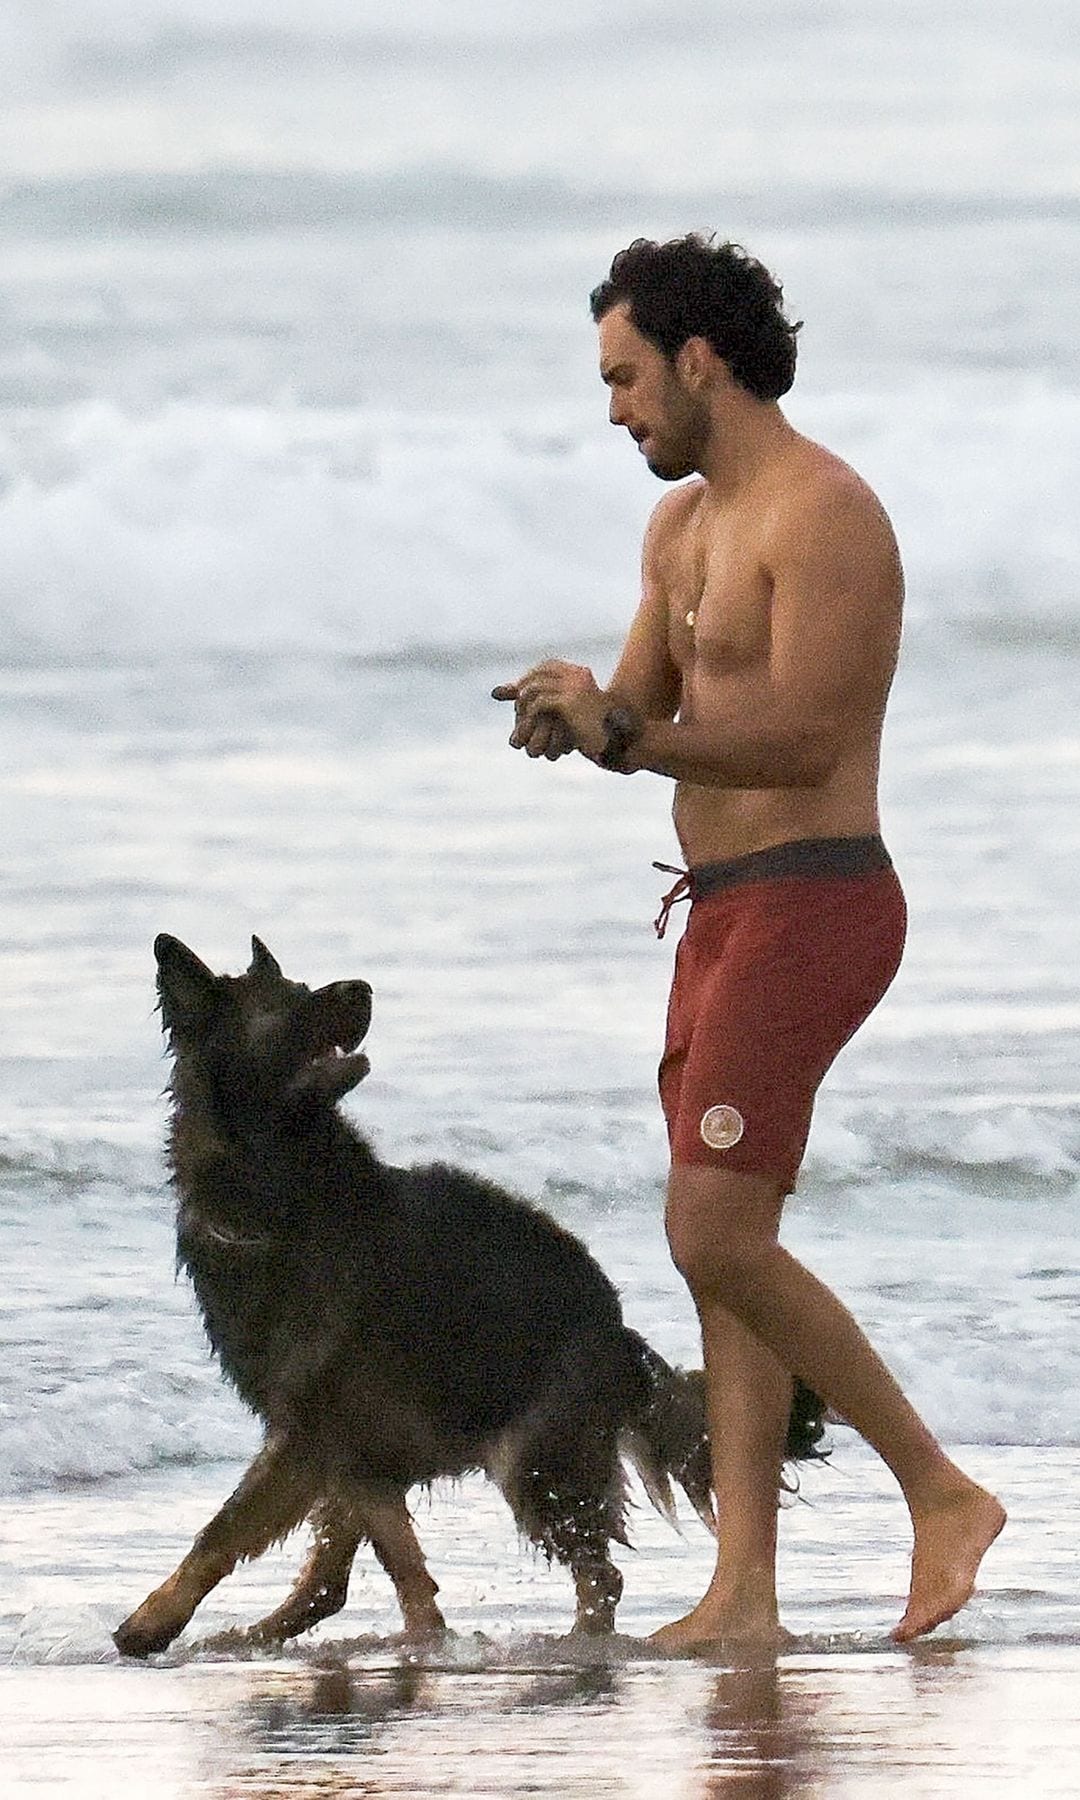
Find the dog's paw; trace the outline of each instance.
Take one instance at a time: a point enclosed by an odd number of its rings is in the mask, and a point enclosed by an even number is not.
[[[164,1650],[178,1636],[187,1620],[165,1619],[144,1604],[118,1626],[111,1636],[121,1655],[141,1659]]]
[[[137,1627],[130,1618],[122,1623],[112,1634],[113,1641],[121,1655],[142,1660],[166,1648],[175,1636],[175,1632],[146,1630]]]

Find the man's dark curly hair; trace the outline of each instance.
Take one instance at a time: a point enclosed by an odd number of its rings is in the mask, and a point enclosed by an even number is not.
[[[737,245],[694,233],[665,243],[639,238],[615,256],[608,276],[590,295],[591,314],[597,323],[617,304],[626,303],[632,324],[673,362],[688,338],[703,337],[729,366],[735,381],[762,400],[776,400],[791,388],[795,375],[797,323],[789,323],[782,309],[782,288],[762,264]]]

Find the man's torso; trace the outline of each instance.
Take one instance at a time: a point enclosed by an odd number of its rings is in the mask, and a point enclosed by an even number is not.
[[[687,484],[663,542],[660,575],[667,599],[669,656],[679,675],[679,719],[705,723],[711,706],[738,708],[742,682],[768,664],[772,645],[774,596],[791,522],[785,518],[789,488],[805,473],[815,479],[836,469],[851,483],[858,480],[826,452],[801,440],[790,469],[781,469],[724,508],[712,507],[705,481]],[[679,782],[675,795],[673,820],[688,865],[732,857],[795,839],[869,834],[878,831],[877,787],[881,726],[893,667],[901,596],[898,563],[894,583],[889,569],[868,568],[866,581],[879,590],[883,604],[868,608],[867,631],[881,634],[880,651],[852,701],[836,766],[824,781],[815,785],[739,788]],[[807,653],[812,654],[813,619],[806,619]],[[867,488],[866,505],[878,506]]]

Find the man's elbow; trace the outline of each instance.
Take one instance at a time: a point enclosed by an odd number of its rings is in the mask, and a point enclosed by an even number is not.
[[[841,747],[834,733],[828,729],[800,731],[782,747],[781,756],[785,774],[784,785],[807,788],[823,787],[831,780],[841,760]]]

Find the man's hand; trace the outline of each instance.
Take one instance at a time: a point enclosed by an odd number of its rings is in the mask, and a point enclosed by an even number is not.
[[[501,685],[492,690],[495,699],[515,701],[515,728],[510,740],[512,747],[523,748],[531,755],[553,758],[565,753],[566,742],[594,759],[605,746],[603,719],[609,703],[588,668],[552,658],[531,670],[514,683]]]
[[[530,730],[525,723],[523,709],[518,700],[518,683],[497,685],[492,691],[492,697],[498,700],[513,700],[515,704],[515,726],[509,742],[513,748],[523,748],[530,757],[554,761],[573,752],[576,747],[568,725],[556,712],[541,713],[535,717]]]

